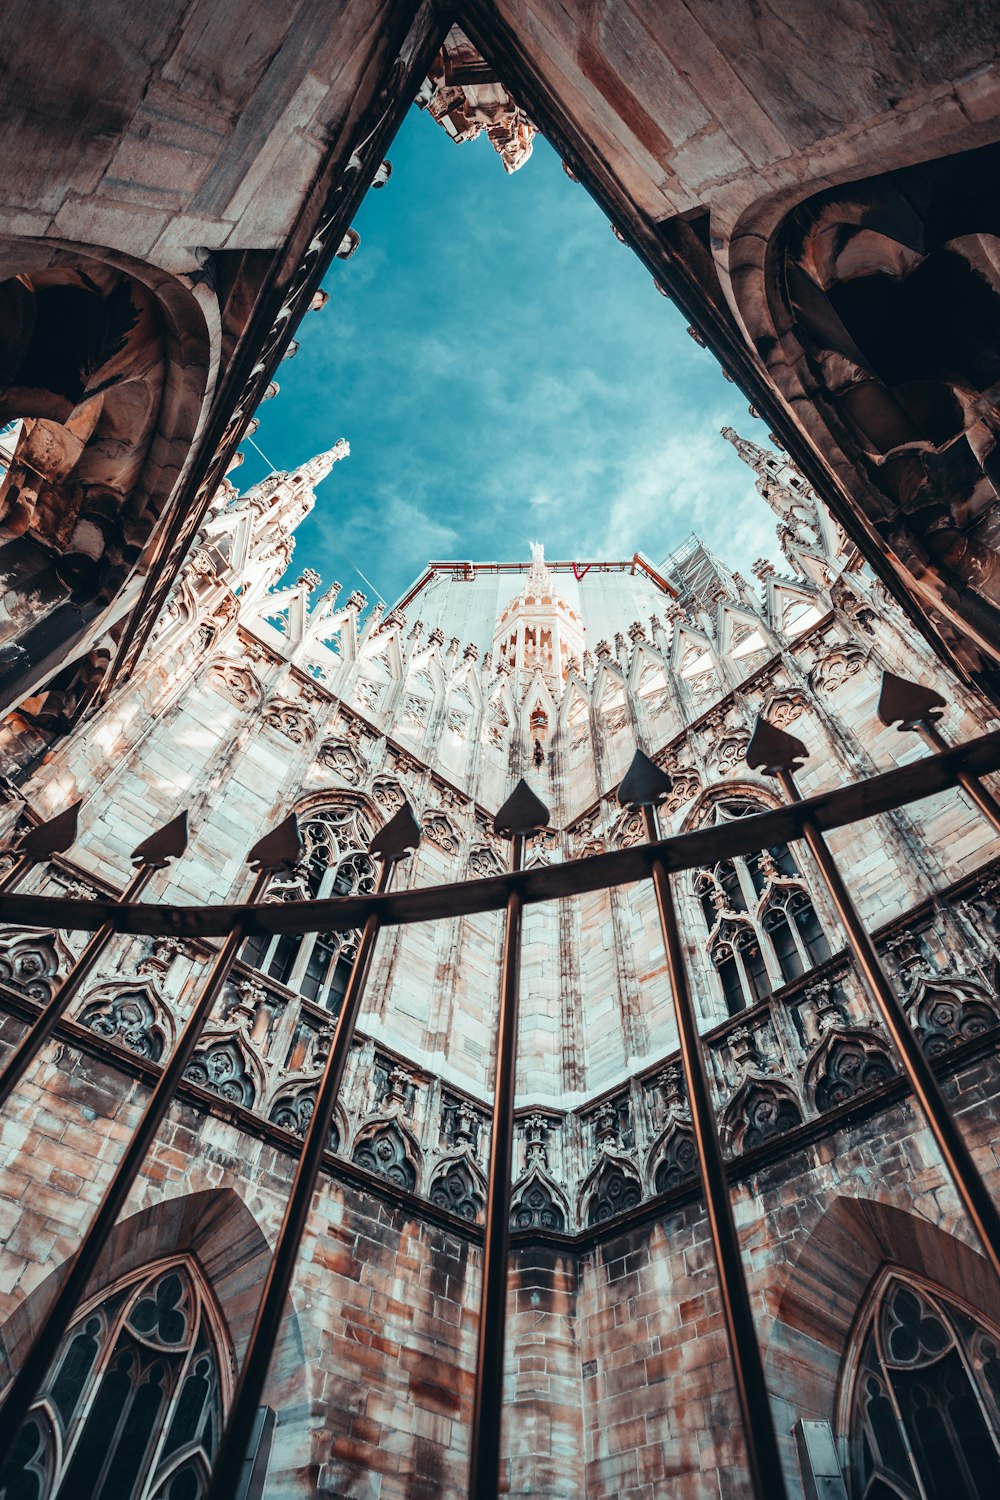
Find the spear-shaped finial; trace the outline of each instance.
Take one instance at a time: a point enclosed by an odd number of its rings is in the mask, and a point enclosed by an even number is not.
[[[188,839],[188,812],[184,811],[140,843],[133,851],[130,857],[133,864],[154,869],[163,868],[172,859],[182,856],[186,850]]]
[[[883,674],[880,697],[877,707],[877,714],[882,723],[888,726],[898,725],[903,730],[913,730],[923,721],[935,722],[947,707],[947,702],[941,695],[932,689],[899,676],[887,670]]]
[[[631,810],[646,806],[658,806],[668,797],[673,785],[671,777],[641,750],[637,748],[629,768],[618,789],[617,798],[621,806]]]
[[[508,798],[496,815],[494,822],[494,832],[502,838],[529,837],[547,828],[551,818],[550,811],[532,790],[525,780],[521,778]]]
[[[79,799],[61,813],[29,830],[21,840],[16,850],[17,855],[37,863],[43,862],[54,854],[63,853],[73,844],[77,836],[78,818],[82,799]]]
[[[303,859],[304,849],[296,816],[291,812],[281,823],[255,843],[247,855],[246,863],[258,873],[292,869]]]
[[[808,756],[808,749],[801,740],[774,725],[761,715],[757,719],[754,731],[746,751],[746,763],[750,769],[760,770],[766,776],[776,776],[783,771],[796,770]]]
[[[420,843],[423,832],[407,799],[389,821],[376,833],[369,846],[369,853],[374,857],[387,861],[396,861],[415,851]]]

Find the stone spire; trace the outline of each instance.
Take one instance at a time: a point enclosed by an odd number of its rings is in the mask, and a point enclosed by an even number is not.
[[[759,478],[774,474],[779,462],[774,455],[753,442],[740,436],[732,427],[726,426],[721,429],[721,435],[733,445],[742,461],[755,471]]]
[[[778,532],[782,550],[787,553],[789,541],[815,547],[820,530],[814,493],[787,459],[744,438],[728,426],[721,429],[721,435],[732,443],[740,457],[757,475],[756,490],[782,522]]]
[[[544,544],[531,541],[530,546],[532,561],[524,588],[522,592],[528,596],[540,597],[546,595],[550,595],[553,591],[553,585],[552,576],[544,561]]]
[[[350,446],[347,440],[341,438],[328,450],[317,455],[296,470],[296,477],[302,479],[308,487],[313,489],[328,476],[337,462],[349,456]]]

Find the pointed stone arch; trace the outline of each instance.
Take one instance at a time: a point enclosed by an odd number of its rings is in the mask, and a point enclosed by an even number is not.
[[[786,1402],[803,1418],[824,1420],[843,1434],[849,1394],[851,1348],[882,1277],[893,1269],[932,1283],[988,1322],[996,1318],[996,1280],[985,1258],[960,1238],[916,1212],[867,1197],[855,1198],[835,1196],[800,1237],[786,1241],[786,1262],[777,1270],[771,1295],[776,1307],[764,1352],[766,1380],[773,1399]],[[799,1371],[808,1367],[811,1376],[804,1389]]]
[[[441,1158],[434,1166],[427,1194],[432,1203],[472,1222],[477,1222],[481,1217],[486,1198],[487,1184],[482,1172],[468,1151],[460,1150]]]
[[[264,1110],[268,1119],[303,1140],[313,1115],[321,1075],[313,1073],[285,1079],[274,1091]],[[339,1099],[335,1103],[327,1148],[335,1155],[351,1135],[348,1117]]]
[[[643,1185],[635,1163],[629,1158],[616,1152],[604,1152],[583,1181],[578,1197],[580,1223],[593,1227],[634,1208],[643,1200]]]
[[[171,1051],[175,1036],[175,1022],[158,984],[148,979],[108,981],[85,994],[78,1013],[79,1022],[100,1036],[115,1041],[146,1060],[158,1062]]]
[[[652,1144],[647,1154],[645,1172],[646,1180],[651,1191],[658,1194],[667,1192],[696,1176],[698,1171],[697,1151],[690,1121],[676,1118],[671,1119]]]
[[[896,1070],[888,1044],[872,1028],[835,1028],[825,1034],[808,1063],[802,1079],[803,1097],[819,1114],[861,1095],[894,1077]]]
[[[0,982],[22,992],[40,1004],[46,1004],[50,999],[60,978],[73,961],[74,956],[65,945],[59,933],[52,931],[12,931],[0,935]]]
[[[928,1056],[935,1056],[971,1037],[984,1034],[1000,1023],[995,999],[975,980],[938,976],[920,976],[904,1001],[904,1006]]]
[[[264,1065],[248,1038],[244,1026],[219,1028],[209,1035],[195,1053],[184,1074],[186,1080],[196,1084],[226,1101],[250,1109],[267,1093],[267,1077]]]
[[[550,1175],[539,1163],[535,1163],[525,1175],[513,1186],[511,1202],[511,1228],[517,1230],[545,1230],[565,1233],[571,1221],[569,1202],[564,1192]]]
[[[401,1188],[413,1193],[418,1192],[422,1166],[422,1152],[411,1132],[399,1119],[393,1117],[376,1119],[365,1124],[359,1129],[351,1150],[351,1159],[355,1164]]]
[[[751,1075],[742,1082],[723,1112],[720,1132],[722,1140],[733,1156],[740,1155],[800,1124],[803,1118],[801,1101],[792,1087],[776,1078],[765,1076]]]

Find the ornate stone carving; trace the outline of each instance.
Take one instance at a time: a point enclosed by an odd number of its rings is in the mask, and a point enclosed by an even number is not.
[[[54,935],[31,933],[7,937],[0,948],[0,982],[20,991],[40,1004],[46,1004],[51,997],[59,978],[59,962]]]
[[[930,1056],[935,1056],[968,1039],[989,1031],[998,1025],[998,1015],[993,1005],[982,990],[974,981],[943,977],[918,979],[913,989],[904,1002],[912,1024],[919,1034],[924,1051]]]
[[[486,845],[479,845],[471,850],[469,857],[469,874],[475,877],[483,878],[504,872],[504,865],[495,850]]]
[[[385,812],[387,816],[393,814],[402,806],[405,799],[405,793],[399,783],[391,777],[376,777],[372,784],[372,796],[374,800]]]
[[[460,1158],[452,1161],[436,1176],[429,1193],[430,1202],[472,1222],[479,1218],[484,1201],[468,1164]]]
[[[536,1167],[514,1189],[511,1214],[511,1228],[517,1230],[544,1230],[564,1232],[567,1224],[566,1210],[560,1202],[557,1187]]]
[[[416,1169],[408,1154],[405,1139],[399,1127],[394,1122],[388,1122],[370,1133],[357,1143],[352,1154],[352,1159],[355,1164],[410,1192],[415,1191],[417,1176]]]
[[[267,707],[263,716],[264,724],[282,734],[295,744],[305,744],[316,730],[307,708],[287,700],[275,699]]]
[[[822,1112],[836,1107],[890,1079],[895,1071],[886,1047],[872,1032],[851,1029],[828,1032],[811,1059],[804,1080],[806,1095],[811,1096],[817,1110]]]
[[[239,662],[221,661],[212,664],[210,671],[210,681],[241,707],[257,706],[261,700],[263,692],[262,684],[249,668]]]
[[[364,762],[352,746],[345,741],[327,741],[320,748],[317,758],[322,765],[332,771],[349,785],[358,786],[365,774]]]
[[[742,1154],[802,1122],[801,1108],[791,1089],[778,1081],[757,1077],[748,1077],[737,1091],[723,1115],[723,1138],[728,1141],[733,1154]]]
[[[816,692],[832,693],[861,670],[867,659],[867,654],[861,647],[849,642],[839,642],[828,649],[820,656],[810,675],[810,684]]]
[[[668,1133],[661,1148],[658,1161],[653,1176],[653,1184],[655,1192],[664,1193],[670,1191],[697,1172],[697,1154],[693,1135],[690,1130],[680,1126],[674,1126]]]
[[[586,1220],[589,1227],[602,1223],[637,1206],[642,1198],[641,1184],[636,1176],[624,1168],[622,1164],[610,1159],[600,1166],[587,1203]]]
[[[316,1089],[314,1084],[293,1092],[288,1092],[279,1096],[272,1105],[269,1115],[270,1120],[280,1127],[291,1132],[300,1138],[304,1138],[315,1110]],[[339,1152],[341,1136],[337,1121],[332,1120],[328,1140],[328,1149],[333,1153]]]
[[[425,813],[422,822],[423,831],[429,840],[445,852],[452,855],[457,854],[461,846],[461,838],[444,812],[439,809],[431,809]]]
[[[185,1071],[184,1078],[230,1102],[251,1109],[257,1094],[257,1088],[247,1064],[246,1057],[236,1038],[215,1041],[197,1053]]]
[[[101,1036],[116,1040],[141,1057],[154,1062],[162,1058],[166,1043],[166,1034],[158,1018],[157,1009],[149,992],[142,988],[118,990],[86,1005],[80,1016],[80,1022]]]

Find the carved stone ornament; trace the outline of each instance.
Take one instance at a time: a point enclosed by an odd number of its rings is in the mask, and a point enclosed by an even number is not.
[[[80,1016],[81,1023],[99,1035],[119,1042],[133,1052],[150,1061],[157,1062],[163,1056],[167,1040],[165,1031],[158,1017],[158,1009],[150,993],[143,989],[122,989],[85,1006]]]
[[[274,699],[267,707],[263,716],[263,721],[266,726],[282,734],[295,744],[304,744],[313,736],[315,726],[307,709],[300,705],[286,700]]]
[[[565,1232],[567,1224],[567,1209],[554,1182],[539,1167],[534,1167],[514,1188],[512,1196],[511,1228],[515,1230],[544,1230]]]
[[[396,780],[384,776],[375,778],[372,784],[372,796],[375,802],[389,815],[401,808],[406,798],[404,790]]]
[[[258,1093],[246,1055],[237,1038],[215,1041],[197,1053],[185,1071],[184,1077],[228,1102],[251,1108]]]
[[[315,1109],[316,1089],[314,1084],[296,1091],[290,1091],[279,1096],[272,1105],[269,1114],[269,1119],[281,1128],[286,1129],[300,1138],[305,1137]],[[334,1119],[331,1123],[327,1148],[335,1154],[339,1149],[341,1140],[339,1127]]]
[[[249,668],[236,662],[223,661],[212,664],[210,671],[210,681],[241,707],[257,706],[260,702],[263,692],[262,684]]]
[[[822,654],[810,674],[810,684],[816,692],[833,693],[853,676],[860,672],[867,659],[867,654],[861,647],[849,642],[835,644]]]
[[[457,854],[461,846],[461,838],[444,812],[439,809],[432,809],[425,813],[422,822],[422,829],[428,840],[450,855]]]
[[[653,1186],[656,1193],[667,1193],[697,1173],[697,1152],[692,1131],[675,1124],[668,1132],[659,1151],[659,1158],[653,1174]]]
[[[471,1222],[478,1220],[485,1200],[467,1161],[458,1158],[449,1162],[445,1168],[438,1173],[432,1184],[428,1195],[432,1203]]]
[[[469,856],[469,872],[472,877],[483,878],[503,873],[505,868],[503,863],[495,851],[487,845],[481,845],[472,849]]]
[[[408,1153],[405,1139],[402,1132],[395,1123],[389,1122],[367,1135],[355,1145],[352,1155],[355,1164],[410,1192],[414,1191],[417,1178],[416,1169]]]
[[[800,1105],[791,1089],[775,1080],[748,1077],[737,1091],[723,1115],[722,1134],[734,1155],[742,1154],[801,1123],[802,1113]]]
[[[769,700],[764,710],[764,716],[776,727],[784,729],[797,720],[805,710],[805,701],[802,695],[795,691],[778,692]]]
[[[608,1158],[598,1169],[587,1203],[586,1220],[589,1227],[600,1224],[637,1206],[642,1199],[642,1188],[637,1176],[620,1162]]]
[[[0,983],[19,991],[40,1004],[46,1004],[51,998],[59,978],[59,961],[54,934],[32,933],[5,935],[0,951]]]
[[[923,1049],[929,1057],[936,1056],[970,1038],[984,1034],[997,1026],[1000,1019],[992,1002],[975,981],[943,977],[918,980],[905,1002],[910,1021],[919,1035]]]
[[[364,764],[355,750],[345,741],[328,741],[321,746],[317,756],[319,762],[351,786],[357,786],[363,779],[365,772]]]
[[[892,1078],[895,1072],[891,1058],[884,1043],[870,1031],[846,1028],[828,1032],[811,1059],[803,1081],[807,1096],[811,1097],[817,1110],[823,1112],[843,1104]]]

